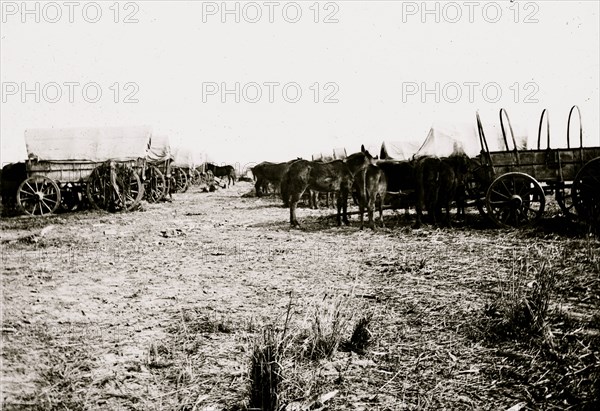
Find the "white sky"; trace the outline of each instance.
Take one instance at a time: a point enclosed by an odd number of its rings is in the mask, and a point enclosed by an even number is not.
[[[230,14],[222,24],[220,14],[203,16],[203,8],[222,7],[222,2],[178,1],[137,1],[130,7],[121,2],[119,20],[134,10],[139,23],[114,23],[113,1],[101,2],[102,18],[95,24],[86,22],[82,15],[83,1],[75,9],[73,23],[69,22],[68,8],[59,0],[63,18],[55,24],[45,21],[41,3],[39,24],[31,14],[23,24],[20,2],[2,2],[0,57],[3,89],[0,125],[3,164],[25,158],[24,130],[28,128],[100,126],[151,125],[156,132],[169,134],[173,142],[197,147],[219,162],[243,164],[265,160],[281,161],[343,146],[350,152],[358,151],[361,143],[378,145],[384,140],[424,140],[431,125],[437,121],[475,122],[475,110],[479,109],[485,122],[497,122],[499,108],[506,107],[514,123],[535,133],[542,108],[549,108],[553,144],[564,146],[567,115],[572,104],[582,107],[585,145],[600,146],[599,119],[599,5],[599,1],[498,1],[503,15],[497,24],[485,21],[494,18],[493,2],[476,2],[471,24],[467,2],[454,2],[464,14],[456,24],[443,20],[444,2],[438,3],[442,21],[436,24],[434,15],[421,16],[422,2],[362,1],[340,1],[320,4],[320,21],[337,6],[337,24],[314,23],[314,1],[299,2],[303,15],[297,24],[285,22],[282,12],[285,0],[275,8],[273,24],[268,21],[269,7],[259,0],[263,18],[257,23],[246,22],[242,12],[240,24]],[[286,103],[278,87],[271,104],[266,85],[259,103],[235,102],[231,94],[223,104],[219,95],[202,98],[202,82],[227,83],[231,89],[235,83],[297,82],[304,94],[298,103]],[[411,82],[431,88],[451,82],[459,83],[464,94],[459,102],[434,101],[434,96],[404,95],[402,85]],[[59,102],[34,101],[34,95],[9,94],[11,84],[33,88],[37,81],[41,87],[53,81],[61,85],[63,96]],[[95,104],[84,101],[80,87],[75,89],[74,102],[69,102],[66,82],[99,83],[103,98]],[[321,83],[321,101],[325,96],[324,83],[338,84],[337,104],[314,103],[311,85]],[[502,98],[496,103],[482,97],[482,86],[492,81],[501,85]],[[131,89],[122,89],[129,81],[138,84],[137,103],[121,102]],[[121,84],[120,102],[115,104],[110,86],[117,82]],[[473,102],[469,102],[466,82],[478,82]],[[526,102],[525,97],[533,91],[538,103]],[[518,103],[510,87],[519,82]],[[447,17],[453,19],[456,8],[445,8]],[[535,83],[539,89],[525,88],[527,82]],[[55,11],[48,8],[46,17],[53,19]],[[538,23],[524,23],[530,14]],[[416,15],[407,14],[414,6],[419,8]],[[248,9],[247,18],[254,18],[254,10]],[[437,2],[427,2],[433,10]],[[294,18],[293,8],[286,17]],[[95,14],[88,9],[87,18]]]

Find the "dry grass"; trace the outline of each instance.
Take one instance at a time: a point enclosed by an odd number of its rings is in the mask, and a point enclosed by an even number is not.
[[[511,339],[528,338],[542,335],[548,345],[553,345],[552,337],[549,333],[547,321],[547,315],[553,290],[557,280],[555,272],[551,266],[549,260],[538,252],[535,256],[515,257],[509,278],[499,284],[500,291],[492,301],[486,304],[483,317],[479,323],[479,327],[483,337],[491,341],[501,341]]]
[[[87,212],[47,218],[0,220],[3,270],[3,369],[4,409],[26,409],[25,402],[38,409],[239,410],[250,407],[252,362],[275,365],[265,376],[280,376],[277,407],[290,411],[308,407],[347,410],[505,409],[523,403],[526,409],[598,409],[600,364],[600,241],[579,231],[555,229],[553,221],[530,230],[491,230],[472,214],[468,223],[455,229],[411,229],[411,217],[397,218],[386,211],[389,228],[375,233],[359,231],[354,217],[350,228],[337,229],[326,217],[332,210],[302,210],[305,230],[288,230],[288,210],[278,207],[279,200],[240,198],[241,190],[250,191],[251,184],[241,183],[238,188],[200,195],[194,191],[177,196],[172,204],[148,205],[145,213],[111,214]],[[34,324],[63,323],[88,321],[121,329],[122,339],[109,334],[101,342],[80,333],[77,339],[50,325],[45,338],[27,330]],[[489,329],[493,322],[522,326],[518,334],[508,328],[502,339]],[[57,226],[37,243],[21,240],[50,224]],[[495,301],[497,317],[486,315],[486,303]],[[162,237],[163,230],[179,230],[186,235]]]

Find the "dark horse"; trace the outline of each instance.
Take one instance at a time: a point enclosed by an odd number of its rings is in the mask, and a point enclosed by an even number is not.
[[[235,185],[236,178],[235,171],[234,167],[230,165],[222,166],[218,166],[211,163],[206,163],[206,171],[212,171],[213,175],[220,178],[223,177],[227,177],[228,180],[227,185],[228,186],[231,184]]]
[[[280,190],[280,186],[283,178],[287,172],[290,165],[294,160],[282,163],[263,162],[251,168],[255,181],[255,188],[257,197],[268,193],[268,188],[270,182],[273,185],[276,192]]]
[[[286,195],[289,199],[290,213],[290,223],[292,227],[299,226],[296,216],[296,206],[306,189],[322,192],[335,192],[339,193],[337,200],[337,222],[338,226],[343,222],[348,226],[347,207],[348,196],[352,188],[355,174],[366,167],[374,161],[372,156],[363,148],[363,152],[353,154],[344,160],[336,160],[324,163],[304,160],[297,160],[291,164],[284,183]]]
[[[358,195],[360,222],[360,229],[364,229],[364,211],[366,210],[368,215],[370,228],[375,230],[374,217],[374,207],[378,208],[381,226],[384,227],[383,216],[383,207],[388,185],[385,173],[381,168],[374,164],[370,164],[364,169],[356,173],[355,178],[355,189]]]
[[[423,214],[423,206],[427,211],[428,215],[434,225],[442,223],[450,227],[450,218],[451,202],[456,201],[458,211],[463,206],[465,185],[470,163],[469,159],[466,155],[456,154],[445,158],[427,157],[417,160],[416,172],[417,190],[417,197],[416,206],[417,216],[415,227],[420,227]],[[445,208],[445,218],[443,218],[442,209]]]

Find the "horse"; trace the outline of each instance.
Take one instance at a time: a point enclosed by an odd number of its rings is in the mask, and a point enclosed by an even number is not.
[[[289,162],[279,163],[263,162],[255,166],[251,170],[255,180],[255,184],[256,196],[259,197],[264,194],[268,194],[268,187],[269,183],[273,185],[276,191],[280,191],[280,187],[283,176],[287,173],[290,165],[293,161],[287,161]]]
[[[230,165],[222,166],[218,166],[211,163],[206,163],[206,171],[212,171],[215,177],[227,177],[227,188],[231,184],[235,185],[236,177],[235,171],[234,167]]]
[[[359,187],[363,187],[362,191],[363,195],[359,199],[360,230],[364,229],[364,211],[367,210],[369,221],[369,225],[372,230],[375,230],[373,214],[375,205],[378,208],[381,226],[384,227],[383,214],[383,205],[388,186],[385,174],[381,168],[374,164],[370,164],[364,169],[358,172],[355,177],[355,186]]]
[[[337,225],[340,226],[342,222],[348,226],[347,206],[348,198],[352,188],[355,174],[374,162],[373,157],[362,147],[360,152],[351,155],[344,160],[336,160],[324,163],[304,160],[297,160],[291,164],[284,183],[286,194],[289,198],[290,216],[290,223],[292,227],[300,227],[295,212],[298,203],[306,189],[327,193],[332,192],[339,193],[337,200]]]
[[[421,227],[424,206],[428,214],[434,226],[441,222],[450,227],[450,214],[452,201],[456,201],[458,215],[464,207],[464,191],[470,166],[470,160],[465,154],[455,154],[445,158],[425,157],[418,160],[416,177],[417,181],[417,199],[416,204],[417,216],[415,227]],[[445,220],[442,215],[442,208],[445,208]]]

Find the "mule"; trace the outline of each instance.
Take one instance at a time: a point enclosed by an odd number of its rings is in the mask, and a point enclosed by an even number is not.
[[[222,166],[218,166],[211,163],[206,163],[206,171],[212,171],[215,177],[223,178],[221,177],[227,177],[227,186],[228,188],[231,184],[235,185],[236,177],[235,171],[234,167],[230,165]]]
[[[351,155],[344,160],[336,160],[324,163],[304,160],[297,160],[291,164],[284,183],[286,194],[289,198],[290,214],[290,223],[292,227],[300,227],[296,214],[297,205],[304,192],[308,189],[320,192],[329,192],[339,193],[337,200],[337,215],[336,219],[338,227],[343,223],[348,226],[349,222],[347,212],[348,199],[354,180],[354,174],[365,168],[374,161],[372,156],[365,150]]]
[[[358,172],[355,177],[355,186],[363,186],[362,194],[358,200],[359,204],[360,226],[360,230],[364,230],[364,211],[367,210],[369,222],[369,227],[375,231],[374,216],[373,217],[375,205],[379,212],[379,217],[382,228],[384,227],[383,214],[383,205],[385,200],[385,196],[388,188],[387,180],[384,171],[376,165],[370,164],[364,169]]]
[[[456,201],[458,213],[462,207],[464,213],[464,199],[466,195],[460,193],[460,189],[464,191],[470,163],[468,156],[461,154],[457,154],[445,158],[427,157],[418,160],[417,171],[417,199],[416,204],[417,216],[415,225],[416,229],[421,226],[424,206],[430,219],[435,226],[441,223],[447,226],[451,225],[450,213],[452,202]],[[441,209],[445,209],[445,216],[444,216]]]

